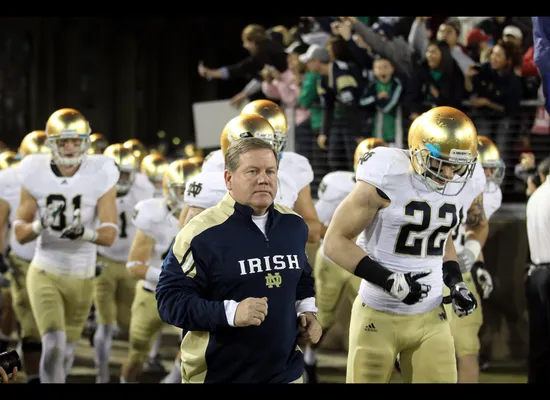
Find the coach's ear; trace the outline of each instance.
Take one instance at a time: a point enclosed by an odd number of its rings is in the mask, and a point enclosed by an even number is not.
[[[232,174],[230,171],[226,170],[224,172],[224,177],[227,190],[232,190]]]

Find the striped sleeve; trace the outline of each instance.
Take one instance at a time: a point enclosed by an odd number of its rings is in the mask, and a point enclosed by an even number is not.
[[[220,301],[211,301],[204,298],[209,283],[207,271],[208,266],[201,259],[200,254],[207,254],[208,249],[202,249],[197,238],[197,220],[189,223],[179,232],[173,244],[164,260],[158,284],[156,288],[156,298],[159,315],[164,322],[182,329],[193,331],[207,331],[212,332],[221,327],[225,327],[229,325],[226,317],[224,303]]]

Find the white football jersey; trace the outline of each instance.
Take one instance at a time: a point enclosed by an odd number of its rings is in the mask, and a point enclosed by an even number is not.
[[[453,231],[452,236],[457,254],[460,253],[463,249],[465,241],[465,224],[469,210],[475,198],[484,192],[486,184],[486,179],[482,165],[478,162],[474,170],[473,175],[464,187],[457,197],[459,200],[458,219],[459,223]]]
[[[219,149],[209,153],[204,160],[203,164],[201,168],[201,172],[215,172],[224,171],[225,167],[225,160],[221,149]]]
[[[137,229],[133,223],[132,216],[136,205],[139,201],[148,199],[154,196],[155,187],[144,174],[136,173],[135,180],[127,194],[116,198],[119,228],[117,238],[114,244],[109,247],[103,246],[98,246],[98,254],[106,257],[112,260],[125,263],[128,259],[128,255]]]
[[[348,171],[334,171],[325,175],[319,185],[318,190],[318,200],[315,205],[316,210],[320,221],[326,226],[328,226],[337,207],[348,195],[353,189],[355,185],[355,173]]]
[[[150,267],[160,269],[165,256],[174,238],[179,231],[178,220],[169,209],[167,205],[166,199],[151,198],[137,202],[133,215],[133,224],[144,233],[155,241],[153,251],[147,263]],[[142,281],[144,287],[152,291],[156,290],[156,285],[148,281]]]
[[[502,192],[500,187],[493,182],[489,182],[485,189],[483,197],[484,197],[484,208],[487,219],[489,220],[494,213],[501,207],[502,203]]]
[[[378,211],[371,224],[360,234],[358,241],[369,256],[391,271],[402,273],[431,270],[431,274],[418,281],[431,286],[431,290],[423,302],[412,305],[408,305],[392,297],[378,286],[362,279],[359,293],[364,303],[375,309],[395,314],[420,314],[436,308],[441,304],[443,291],[442,264],[446,240],[454,227],[458,224],[457,211],[459,203],[457,198],[440,194],[428,188],[412,168],[409,151],[394,148],[378,147],[371,152],[368,158],[364,157],[357,167],[356,179],[366,182],[383,191],[392,202],[389,206]]]
[[[227,192],[224,176],[223,167],[221,171],[214,171],[206,172],[203,170],[190,181],[186,185],[186,190],[184,202],[189,206],[201,208],[205,209],[214,206],[221,201]],[[293,208],[298,196],[298,192],[293,179],[282,171],[278,171],[278,189],[275,200],[276,203],[284,205],[290,208]]]
[[[9,234],[8,242],[12,252],[18,257],[26,261],[30,262],[34,255],[37,241],[35,240],[22,245],[16,239],[13,230],[13,223],[15,219],[16,212],[19,205],[21,186],[16,173],[16,167],[13,167],[0,171],[0,199],[2,199],[8,203],[10,208],[10,212],[8,217],[11,228]]]
[[[201,172],[192,178],[190,181],[186,182],[186,190],[184,198],[184,203],[191,207],[196,207],[204,209],[212,207],[219,203],[223,198],[227,192],[223,172],[218,171],[208,172],[201,170]]]
[[[99,199],[109,190],[114,187],[119,178],[119,170],[112,159],[102,155],[87,155],[74,176],[70,177],[57,176],[50,161],[52,156],[46,154],[34,154],[25,157],[17,168],[16,172],[23,187],[36,199],[40,216],[44,213],[48,203],[61,203],[63,207],[53,224],[41,233],[37,240],[37,247],[33,260],[37,267],[58,275],[81,279],[92,278],[95,274],[97,245],[86,241],[61,238],[61,231],[72,223],[73,214],[76,209],[80,209],[82,225],[90,229],[96,229],[97,205]]]
[[[313,181],[314,176],[313,170],[309,161],[306,157],[294,152],[282,151],[279,168],[279,173],[283,172],[291,177],[294,181],[298,192],[299,192]]]

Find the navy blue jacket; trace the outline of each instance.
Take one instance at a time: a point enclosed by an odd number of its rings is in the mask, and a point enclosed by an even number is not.
[[[314,296],[314,282],[305,252],[308,230],[304,220],[290,209],[280,205],[270,206],[265,236],[252,220],[252,208],[236,203],[228,193],[219,204],[194,217],[178,234],[172,247],[164,261],[156,292],[159,316],[165,322],[188,331],[182,342],[182,373],[184,382],[211,383],[232,382],[237,383],[287,383],[297,379],[303,374],[303,355],[297,346],[298,330],[296,302]],[[224,301],[232,300],[239,302],[249,297],[268,297],[268,313],[261,326],[231,327],[227,320]]]

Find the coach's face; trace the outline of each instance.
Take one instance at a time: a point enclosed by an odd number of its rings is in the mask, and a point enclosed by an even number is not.
[[[235,201],[239,203],[251,206],[254,210],[254,215],[263,215],[267,209],[274,201],[277,190],[277,162],[274,152],[269,149],[255,149],[240,155],[240,161],[239,166],[235,172],[225,171],[226,186]]]

